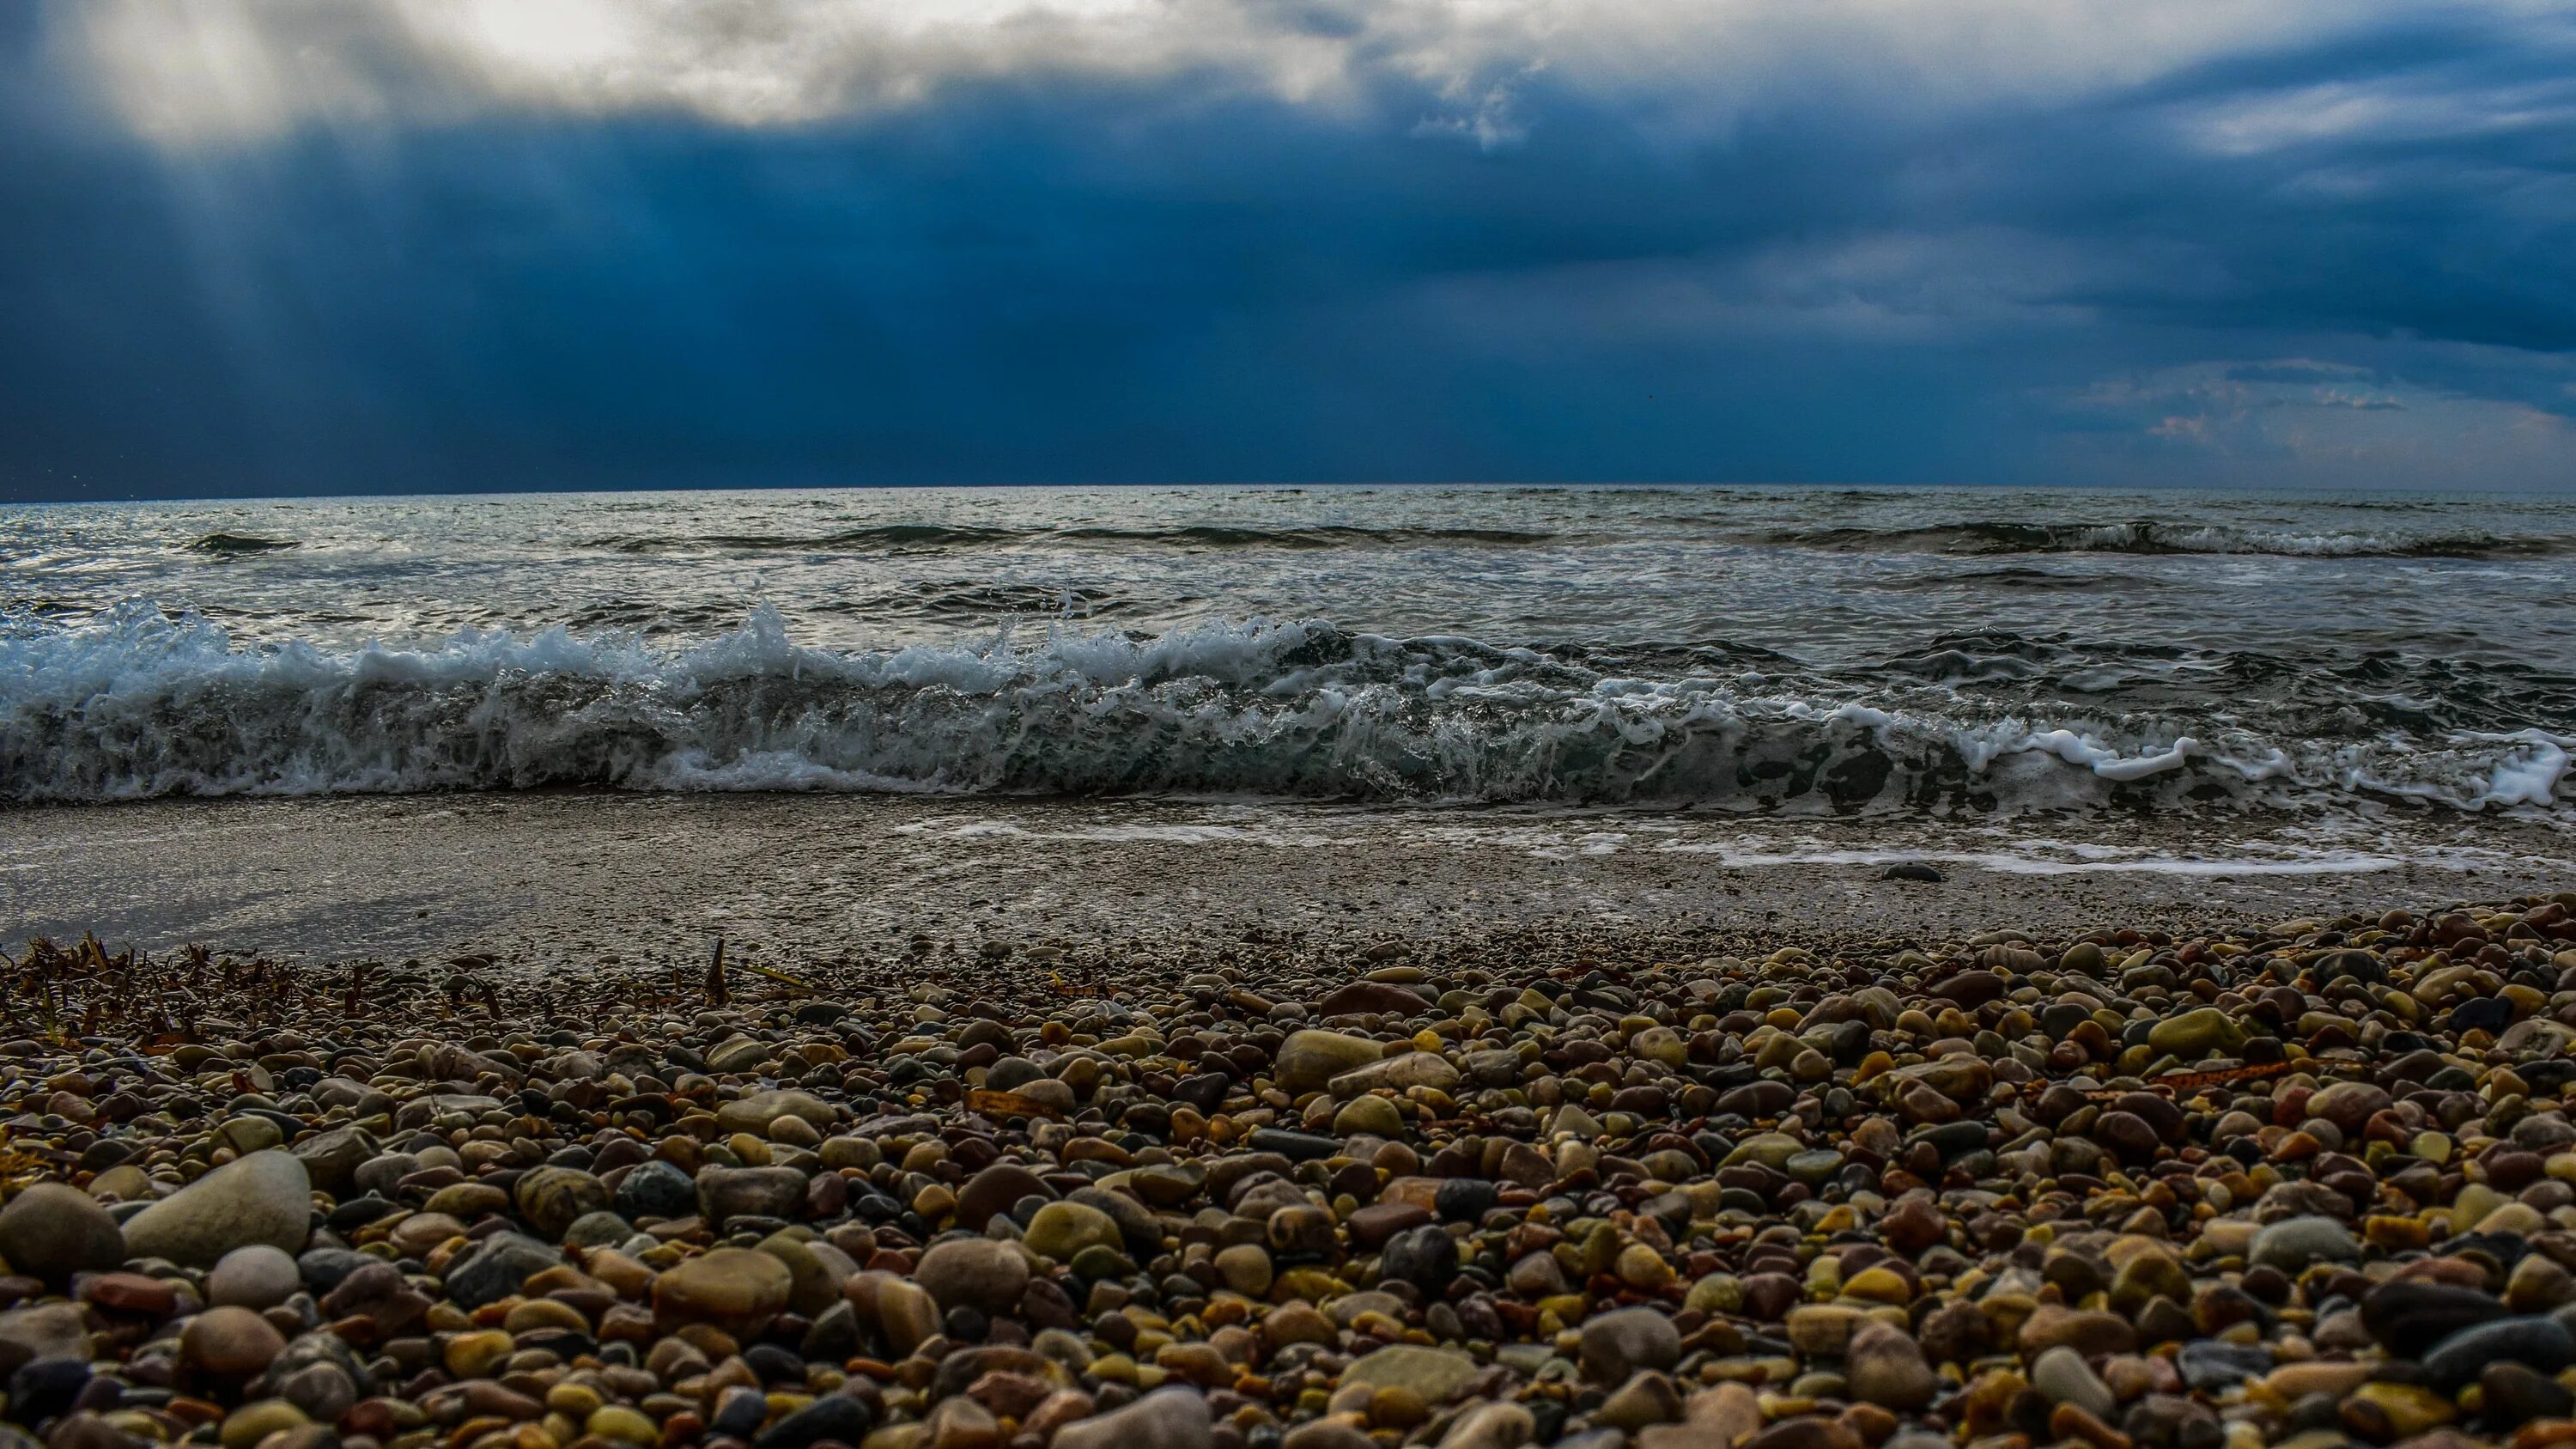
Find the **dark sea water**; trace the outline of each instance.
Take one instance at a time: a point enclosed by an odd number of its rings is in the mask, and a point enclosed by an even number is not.
[[[1152,793],[1424,803],[1675,804],[1752,813],[1990,818],[2031,811],[2496,813],[2566,822],[2576,790],[2576,498],[1930,490],[1497,488],[911,490],[466,497],[0,508],[0,796],[25,803],[198,795],[536,789]]]

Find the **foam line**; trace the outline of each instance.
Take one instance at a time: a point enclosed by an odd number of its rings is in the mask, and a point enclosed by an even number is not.
[[[1027,642],[837,651],[798,646],[772,609],[709,643],[664,650],[627,635],[464,633],[431,648],[242,645],[212,621],[136,603],[76,626],[14,616],[0,630],[0,794],[19,801],[87,801],[174,795],[284,795],[577,786],[654,790],[1183,793],[1404,801],[1674,802],[1797,812],[2291,806],[2363,800],[2474,810],[2560,811],[2575,740],[2542,731],[2352,740],[2265,739],[2184,722],[1972,714],[1774,693],[1740,680],[1606,676],[1553,657],[1452,636],[1396,640],[1308,621],[1215,623],[1148,638],[1061,626]]]

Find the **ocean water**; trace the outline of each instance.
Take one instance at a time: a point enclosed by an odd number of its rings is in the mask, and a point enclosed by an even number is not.
[[[16,801],[555,788],[1153,794],[1416,803],[1652,804],[1785,816],[2001,817],[2033,812],[2499,814],[2566,824],[2576,811],[2576,498],[1910,489],[1329,488],[930,490],[552,495],[0,508],[0,797]]]

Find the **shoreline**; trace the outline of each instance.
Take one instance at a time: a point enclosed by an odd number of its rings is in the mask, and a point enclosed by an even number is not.
[[[1366,940],[1512,929],[1610,938],[1768,933],[1791,943],[1847,934],[1957,939],[1997,925],[2070,934],[2108,924],[2187,929],[2338,912],[2381,899],[2498,899],[2576,884],[2576,837],[2553,823],[2495,817],[2277,818],[1794,819],[1683,811],[1474,808],[1401,810],[1322,804],[1130,799],[565,792],[131,803],[17,809],[0,843],[0,942],[83,933],[161,954],[189,944],[301,962],[481,955],[536,968],[702,959],[718,934],[757,960],[876,958],[920,933],[965,952],[987,942],[1231,941],[1254,929],[1337,948]],[[1895,862],[1930,863],[1945,879],[1930,883],[1884,879]]]

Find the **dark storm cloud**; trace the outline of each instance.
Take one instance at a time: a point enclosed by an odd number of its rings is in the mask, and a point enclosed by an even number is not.
[[[1342,6],[1262,13],[1265,43],[1341,47],[1330,103],[1247,82],[1221,46],[1147,66],[959,65],[892,103],[849,96],[829,74],[788,118],[734,116],[682,93],[584,101],[470,90],[379,37],[348,46],[377,86],[357,120],[289,98],[213,137],[187,134],[67,58],[69,41],[21,8],[5,24],[0,172],[0,371],[0,486],[16,497],[660,484],[1429,478],[2257,481],[2516,485],[2576,483],[2576,28],[2543,10],[2384,6],[2369,22],[2203,47],[2174,64],[2005,86],[1855,62],[1826,35],[1756,84],[1630,67],[1526,63],[1509,36],[1436,71]]]

